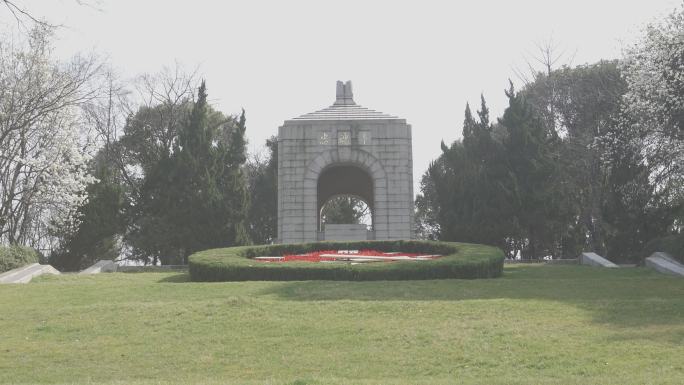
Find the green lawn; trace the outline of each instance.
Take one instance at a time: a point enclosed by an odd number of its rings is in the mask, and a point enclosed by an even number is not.
[[[45,277],[27,285],[0,285],[0,384],[453,384],[680,384],[684,382],[684,280],[636,268],[615,270],[573,266],[506,266],[503,278],[482,280],[400,281],[388,282],[263,282],[191,283],[180,273],[123,273],[82,276]]]

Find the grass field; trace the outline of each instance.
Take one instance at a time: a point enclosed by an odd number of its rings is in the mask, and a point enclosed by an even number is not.
[[[180,273],[123,273],[82,276],[42,277],[29,285],[0,285],[0,384],[442,384],[680,384],[684,382],[684,280],[636,268],[615,270],[573,266],[508,266],[500,279],[373,282],[265,282],[191,283]]]

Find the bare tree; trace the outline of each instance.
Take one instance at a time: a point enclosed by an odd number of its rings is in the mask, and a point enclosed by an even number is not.
[[[576,51],[569,53],[567,49],[561,47],[560,43],[556,42],[552,36],[544,41],[534,43],[536,48],[536,53],[529,53],[522,56],[525,63],[524,69],[516,66],[512,67],[513,73],[524,86],[532,83],[536,80],[540,73],[549,76],[554,69],[563,66],[571,66],[576,55]]]
[[[3,4],[8,11],[9,11],[16,21],[18,25],[22,26],[24,29],[29,30],[33,27],[33,25],[45,27],[57,27],[58,25],[49,23],[48,21],[37,16],[26,8],[16,2],[16,0],[0,0],[0,4]],[[87,1],[85,0],[74,0],[77,4],[86,6],[98,10],[100,9],[95,5],[101,1],[97,0]],[[26,24],[27,20],[31,25],[27,26]]]
[[[183,124],[191,109],[195,90],[198,84],[197,70],[190,72],[185,71],[181,64],[176,63],[172,68],[166,67],[158,73],[141,75],[132,83],[132,91],[128,99],[126,120],[124,129],[120,138],[120,145],[124,151],[121,161],[122,170],[131,183],[136,175],[140,177],[147,167],[154,164],[160,159],[170,154],[178,134],[179,127]]]
[[[571,67],[576,52],[570,53],[554,40],[553,35],[544,41],[535,43],[537,53],[529,53],[523,56],[525,64],[524,68],[516,67],[512,68],[513,73],[523,85],[522,90],[529,90],[534,87],[544,91],[545,95],[537,95],[536,112],[544,119],[550,134],[553,136],[566,134],[556,107],[558,88],[557,80],[554,75],[554,71],[561,68]],[[543,83],[543,87],[538,86]]]
[[[51,27],[52,25],[43,20],[38,19],[31,13],[26,9],[18,5],[14,1],[6,0],[0,0],[6,7],[13,16],[19,25],[26,27],[25,22],[27,20],[39,25],[46,27]]]

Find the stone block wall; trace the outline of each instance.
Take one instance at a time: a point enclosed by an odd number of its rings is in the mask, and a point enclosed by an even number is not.
[[[372,204],[375,239],[408,239],[412,238],[413,207],[412,156],[411,127],[402,119],[395,118],[381,119],[369,119],[332,120],[328,119],[288,120],[278,130],[278,240],[284,243],[316,241],[317,235],[318,218],[317,191],[318,176],[327,168],[338,165],[355,166],[367,172],[373,181],[374,200]]]

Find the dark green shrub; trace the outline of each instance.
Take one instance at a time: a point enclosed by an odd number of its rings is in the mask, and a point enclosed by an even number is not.
[[[644,248],[643,257],[645,258],[649,256],[654,252],[665,252],[669,254],[680,262],[684,264],[684,234],[676,234],[654,239],[648,242]]]
[[[14,246],[0,246],[0,273],[7,271],[30,264],[39,262],[40,258],[40,253],[31,247],[12,245]]]
[[[362,241],[358,242],[327,242],[254,246],[249,246],[207,250],[191,255],[189,259],[190,276],[193,281],[236,281],[259,280],[344,280],[357,281],[380,280],[407,280],[461,278],[471,279],[478,278],[491,278],[501,276],[503,269],[503,254],[501,250],[489,246],[459,243],[418,241]],[[255,256],[278,256],[290,253],[301,253],[322,250],[340,250],[342,249],[372,249],[383,251],[417,252],[443,255],[443,257],[427,261],[400,261],[388,263],[350,264],[315,263],[304,262],[265,263],[252,260]]]

